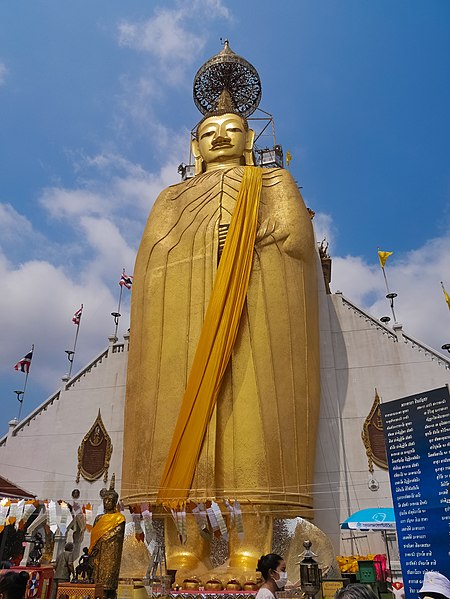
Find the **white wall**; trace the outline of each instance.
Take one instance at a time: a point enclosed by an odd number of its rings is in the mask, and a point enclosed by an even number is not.
[[[374,476],[381,486],[375,492],[368,489],[369,474],[367,458],[361,435],[364,422],[373,404],[376,388],[382,403],[445,385],[449,383],[450,361],[405,335],[399,325],[394,331],[360,310],[339,293],[327,297],[321,308],[322,403],[317,451],[315,497],[315,523],[329,535],[337,552],[347,554],[356,551],[362,553],[384,551],[381,535],[377,533],[362,533],[356,544],[340,539],[351,535],[348,531],[339,532],[337,525],[357,510],[369,507],[392,507],[388,472],[375,466]]]
[[[126,375],[127,343],[108,347],[106,355],[99,360],[95,360],[81,371],[81,376],[76,375],[61,388],[59,398],[33,412],[32,417],[24,419],[0,447],[0,473],[25,489],[37,495],[41,499],[70,499],[72,490],[77,487],[81,494],[80,501],[100,504],[99,490],[105,486],[103,478],[91,483],[82,478],[76,483],[78,458],[77,453],[80,443],[94,422],[100,409],[102,420],[111,438],[113,447],[109,471],[109,478],[114,471],[116,475],[116,488],[120,490],[123,437],[123,415]]]

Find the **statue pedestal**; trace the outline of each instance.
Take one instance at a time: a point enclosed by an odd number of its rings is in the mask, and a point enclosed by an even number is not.
[[[58,586],[57,595],[56,599],[103,599],[104,593],[102,584],[93,584],[71,583],[62,582]]]

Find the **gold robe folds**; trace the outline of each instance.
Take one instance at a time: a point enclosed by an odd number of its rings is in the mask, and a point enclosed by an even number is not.
[[[287,171],[280,169],[264,169],[256,242],[248,291],[235,344],[206,433],[189,496],[194,501],[226,498],[263,505],[282,515],[307,514],[310,507],[319,401],[319,345],[316,266],[316,252],[311,222],[296,185]],[[128,504],[147,502],[154,505],[193,358],[196,350],[218,263],[220,225],[229,225],[243,174],[243,167],[211,171],[169,188],[160,195],[151,212],[137,256],[132,300],[122,479],[122,498]]]

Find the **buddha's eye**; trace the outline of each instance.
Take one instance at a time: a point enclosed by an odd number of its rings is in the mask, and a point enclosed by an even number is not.
[[[207,137],[213,136],[215,132],[213,131],[215,130],[210,130],[212,131],[208,131],[201,135],[201,139],[203,139]]]
[[[241,132],[243,131],[239,128],[235,128],[229,127],[231,128],[227,128],[227,131],[230,132]]]

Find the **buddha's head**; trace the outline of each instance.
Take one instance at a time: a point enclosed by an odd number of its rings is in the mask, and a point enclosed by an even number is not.
[[[195,173],[199,174],[206,171],[236,165],[253,165],[253,153],[254,131],[249,129],[247,120],[232,110],[230,99],[225,90],[222,95],[217,111],[207,114],[197,127],[195,138],[192,142],[192,150],[195,160]]]
[[[108,491],[104,494],[103,499],[103,504],[105,513],[110,513],[116,511],[116,507],[118,502],[118,494],[114,491]]]
[[[117,493],[114,488],[115,484],[115,474],[113,474],[111,480],[109,489],[104,489],[100,492],[103,502],[104,509],[105,513],[110,513],[115,512],[119,497]]]

